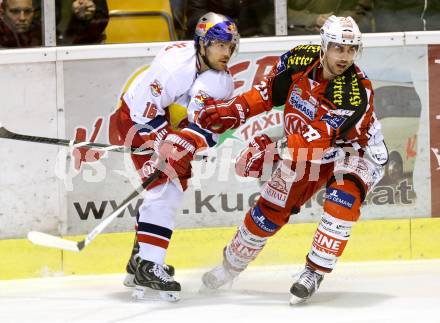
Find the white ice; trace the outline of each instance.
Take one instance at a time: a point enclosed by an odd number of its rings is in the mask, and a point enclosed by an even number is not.
[[[199,293],[201,271],[177,270],[176,279],[182,283],[181,301],[176,304],[155,300],[136,302],[131,299],[131,290],[122,285],[123,274],[107,275],[51,277],[44,278],[6,281],[0,281],[0,323],[19,322],[39,323],[66,322],[72,323],[95,322],[139,322],[143,323],[220,322],[259,322],[294,323],[298,322],[343,323],[440,323],[440,260],[424,261],[376,262],[354,263],[340,263],[332,274],[326,276],[317,294],[306,304],[294,306],[288,305],[290,287],[293,281],[292,274],[302,269],[299,265],[248,268],[235,282],[232,289],[209,295]]]

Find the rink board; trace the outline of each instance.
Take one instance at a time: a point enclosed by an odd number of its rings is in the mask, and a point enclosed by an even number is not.
[[[99,235],[95,241],[80,253],[68,252],[33,245],[25,239],[0,241],[0,279],[7,279],[76,274],[98,274],[123,272],[132,247],[133,233],[112,233]],[[440,218],[414,219],[361,221],[355,225],[352,235],[341,261],[403,260],[440,258]],[[178,229],[174,233],[166,261],[179,268],[194,268],[209,267],[220,262],[223,247],[232,238],[236,228],[223,228]],[[288,224],[274,237],[269,240],[268,245],[253,264],[254,266],[281,264],[301,264],[310,246],[316,226],[315,222],[305,224]],[[73,240],[80,240],[82,236],[67,237]]]
[[[421,34],[406,33],[366,34],[363,40],[365,49],[359,63],[373,81],[377,111],[383,111],[383,129],[393,165],[401,165],[403,172],[397,172],[391,181],[379,183],[368,196],[362,211],[362,220],[425,218],[440,216],[440,200],[431,197],[439,196],[436,189],[440,184],[440,138],[435,137],[440,131],[440,104],[435,104],[435,93],[439,86],[440,72],[440,31],[435,33]],[[4,100],[5,109],[0,109],[0,122],[13,132],[46,137],[91,140],[101,143],[121,144],[117,139],[114,115],[117,111],[120,96],[135,73],[148,67],[154,56],[165,43],[153,43],[10,50],[0,51],[0,95]],[[129,155],[113,153],[100,154],[89,151],[88,157],[61,147],[1,139],[0,144],[0,155],[9,157],[0,160],[0,239],[22,239],[32,230],[58,235],[83,235],[89,232],[140,184]],[[261,131],[275,138],[283,126],[282,106],[252,119],[239,128],[221,136],[221,141],[214,151],[209,174],[203,163],[193,162],[194,177],[176,218],[176,228],[185,229],[213,227],[231,227],[241,224],[243,215],[255,202],[260,190],[258,181],[237,178],[232,162],[250,138]],[[298,44],[319,43],[319,36],[245,39],[240,43],[240,53],[231,60],[230,67],[238,94],[259,83],[276,62],[278,56]],[[302,207],[301,213],[291,218],[289,223],[317,223],[322,215],[322,206],[325,189],[321,190]],[[127,232],[132,230],[137,209],[142,201],[140,197],[134,200],[127,210],[107,227],[106,232]],[[402,112],[394,107],[402,106]]]
[[[35,230],[55,235],[63,235],[79,240],[114,210],[115,206],[139,185],[139,179],[133,168],[129,155],[107,153],[83,162],[81,170],[76,168],[79,157],[66,148],[31,143],[0,140],[0,147],[0,212],[0,279],[49,276],[59,274],[115,273],[123,271],[132,245],[134,217],[142,199],[137,199],[89,247],[79,254],[33,246],[24,238],[29,231]],[[357,224],[342,260],[349,261],[440,258],[440,91],[440,32],[367,34],[364,38],[364,54],[359,63],[373,81],[378,108],[397,107],[404,101],[409,103],[398,117],[391,115],[381,120],[390,155],[402,154],[404,172],[392,183],[380,183],[369,195],[362,209],[362,221]],[[0,51],[0,93],[5,109],[0,109],[0,122],[9,129],[24,134],[57,138],[65,138],[118,144],[114,134],[114,116],[122,91],[136,72],[148,66],[164,43],[7,50]],[[220,262],[222,247],[231,239],[236,226],[242,222],[243,214],[253,205],[260,189],[258,181],[238,182],[231,161],[251,137],[261,130],[275,137],[274,131],[282,125],[281,110],[274,109],[269,113],[252,119],[234,132],[223,136],[216,150],[217,168],[213,177],[195,176],[185,196],[184,204],[178,213],[176,227],[167,260],[178,268],[206,267]],[[302,263],[311,243],[316,224],[322,216],[323,188],[304,205],[300,214],[291,217],[289,224],[269,243],[254,265]],[[319,36],[248,39],[241,41],[239,54],[230,63],[237,94],[247,90],[262,79],[280,54],[296,45],[318,43]],[[202,169],[201,163],[193,163],[193,172]]]

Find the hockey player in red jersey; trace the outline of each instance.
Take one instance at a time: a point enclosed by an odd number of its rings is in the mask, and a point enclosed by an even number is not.
[[[138,74],[122,97],[122,104],[117,114],[118,130],[128,146],[154,148],[156,157],[152,159],[144,155],[132,155],[132,159],[140,176],[145,180],[159,165],[163,165],[161,177],[148,187],[138,214],[137,225],[137,236],[130,259],[127,265],[127,276],[123,284],[136,288],[132,296],[142,299],[147,289],[159,290],[160,296],[166,300],[175,301],[179,299],[180,284],[173,279],[174,267],[163,264],[175,224],[175,217],[191,174],[191,162],[196,150],[214,146],[218,136],[194,124],[194,115],[202,107],[204,98],[231,99],[234,89],[233,80],[226,65],[238,46],[239,36],[235,23],[225,16],[213,13],[208,13],[201,17],[195,31],[195,42],[182,42],[164,47],[157,55],[148,69]],[[179,111],[183,117],[173,126],[170,120],[171,110]]]
[[[367,194],[383,175],[383,167],[387,162],[388,154],[373,106],[373,91],[370,81],[354,62],[362,52],[361,33],[353,18],[330,16],[321,29],[322,45],[302,45],[294,48],[281,56],[266,80],[249,91],[228,101],[209,101],[198,115],[198,124],[214,132],[221,133],[228,129],[237,128],[249,118],[284,104],[284,139],[275,143],[266,135],[256,136],[237,159],[236,167],[238,175],[260,177],[265,164],[276,162],[271,177],[261,188],[261,195],[255,206],[248,211],[242,224],[229,244],[223,249],[223,263],[203,275],[202,280],[206,287],[216,289],[231,281],[254,260],[266,244],[268,238],[276,234],[291,216],[299,213],[302,205],[325,184],[326,191],[322,217],[314,236],[311,248],[306,257],[306,266],[290,289],[292,304],[306,301],[317,290],[325,274],[330,273],[344,250],[350,236],[352,227],[360,215],[360,207]]]

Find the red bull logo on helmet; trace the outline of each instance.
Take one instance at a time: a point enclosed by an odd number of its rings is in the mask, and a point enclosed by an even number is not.
[[[227,30],[231,33],[236,33],[237,31],[236,25],[232,23],[227,27]]]
[[[212,27],[214,26],[214,24],[209,22],[200,22],[196,27],[196,34],[198,34],[205,35],[208,30]]]

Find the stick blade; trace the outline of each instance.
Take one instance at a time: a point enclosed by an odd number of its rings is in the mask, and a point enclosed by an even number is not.
[[[30,231],[27,236],[27,237],[32,243],[43,246],[66,250],[70,251],[79,252],[80,250],[76,241],[67,240],[59,237],[36,231]]]
[[[6,128],[5,129],[1,123],[0,122],[0,138],[6,138],[10,137],[10,133]]]

